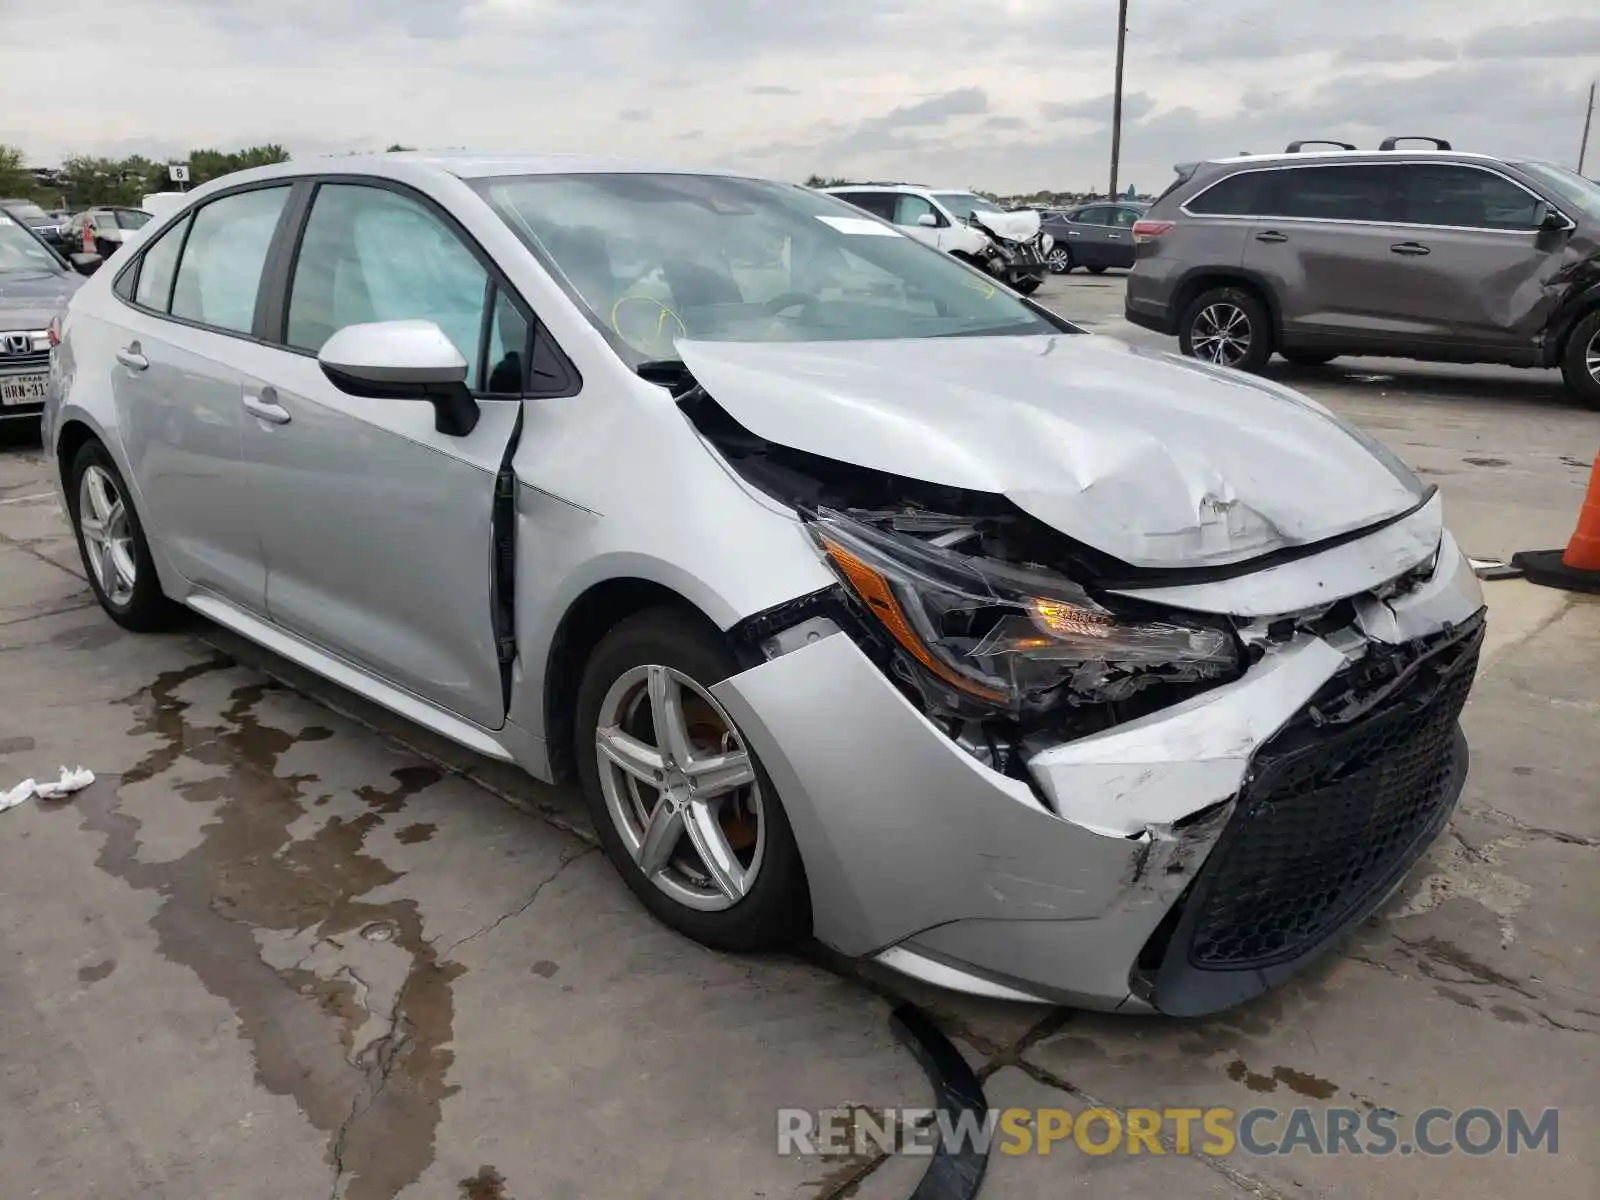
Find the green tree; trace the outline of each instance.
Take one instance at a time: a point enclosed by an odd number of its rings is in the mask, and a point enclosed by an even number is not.
[[[0,143],[0,196],[15,197],[30,196],[34,188],[34,178],[27,168],[24,155],[20,149]]]
[[[145,181],[140,175],[127,173],[123,161],[98,156],[74,155],[64,161],[62,173],[66,192],[70,203],[81,206],[136,204],[143,193]]]

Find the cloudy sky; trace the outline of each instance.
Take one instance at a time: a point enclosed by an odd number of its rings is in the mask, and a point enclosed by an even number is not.
[[[281,142],[298,156],[405,143],[431,149],[594,150],[690,164],[717,163],[797,180],[812,172],[1007,189],[1103,187],[1107,173],[1117,0],[46,0],[0,0],[0,142],[21,146],[35,164],[54,164],[70,152],[172,156],[192,147]],[[1371,146],[1385,132],[1447,136],[1458,146],[1575,161],[1588,85],[1600,72],[1600,5],[1593,0],[1545,0],[1527,7],[1483,0],[1130,0],[1123,182],[1159,190],[1179,159],[1279,148],[1292,137],[1328,136]],[[1595,134],[1589,163],[1600,167],[1600,132]]]

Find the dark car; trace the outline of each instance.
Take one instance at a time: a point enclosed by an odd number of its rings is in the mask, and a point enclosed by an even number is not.
[[[1098,275],[1110,268],[1132,268],[1136,258],[1131,226],[1145,214],[1146,205],[1126,201],[1108,202],[1090,204],[1049,214],[1044,218],[1043,229],[1053,237],[1055,243],[1047,259],[1052,273],[1064,274],[1080,266]]]
[[[1275,351],[1292,363],[1314,367],[1346,354],[1561,369],[1569,389],[1587,404],[1600,409],[1600,187],[1556,163],[1459,151],[1441,139],[1391,137],[1369,152],[1339,142],[1333,151],[1307,151],[1312,142],[1293,142],[1283,153],[1179,164],[1178,177],[1134,229],[1139,258],[1126,292],[1125,315],[1135,324],[1178,337],[1182,353],[1240,370],[1259,371]],[[1405,150],[1402,141],[1432,142],[1431,149]]]
[[[0,199],[0,211],[15,221],[27,226],[58,251],[64,247],[61,230],[62,219],[48,212],[35,202],[19,199]]]
[[[118,250],[129,235],[141,228],[152,219],[152,214],[142,209],[131,207],[96,207],[74,215],[62,227],[62,237],[69,249],[85,251],[90,243],[85,241],[85,230],[87,226],[95,253],[108,258]]]
[[[0,421],[37,420],[43,406],[49,377],[53,322],[65,309],[68,299],[82,282],[77,273],[90,274],[100,263],[99,257],[78,254],[71,265],[24,224],[0,212]]]

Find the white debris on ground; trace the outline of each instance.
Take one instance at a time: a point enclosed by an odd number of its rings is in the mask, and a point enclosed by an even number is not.
[[[39,782],[31,778],[0,794],[0,814],[31,799],[57,799],[80,791],[94,782],[95,775],[82,766],[71,769],[62,766],[59,779],[54,782]]]

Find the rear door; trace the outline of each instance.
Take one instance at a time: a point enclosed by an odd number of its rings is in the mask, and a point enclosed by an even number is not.
[[[1412,286],[1411,259],[1393,248],[1409,240],[1411,231],[1398,220],[1401,180],[1399,163],[1323,164],[1258,172],[1261,186],[1253,198],[1255,214],[1245,246],[1244,265],[1267,282],[1277,300],[1284,342],[1294,345],[1339,345],[1350,349],[1415,343],[1428,337],[1435,323],[1406,314],[1409,306],[1395,291]]]
[[[442,210],[416,193],[377,181],[344,179],[308,187],[297,202],[303,227],[294,257],[278,264],[283,302],[274,332],[278,347],[255,346],[242,359],[247,408],[243,444],[267,567],[267,608],[272,621],[348,662],[485,728],[500,728],[505,719],[512,641],[498,556],[505,549],[515,492],[507,462],[520,426],[525,369],[532,347],[529,315],[477,249]],[[459,437],[436,432],[434,410],[427,403],[353,397],[334,387],[321,371],[315,354],[334,332],[353,323],[422,318],[437,323],[468,361],[482,416],[472,433]]]
[[[241,455],[243,381],[235,362],[254,337],[264,264],[291,190],[287,183],[229,193],[209,202],[167,230],[144,250],[126,287],[120,278],[112,390],[124,449],[144,505],[149,535],[161,543],[175,569],[193,584],[259,614],[264,612],[265,578],[255,517]]]

